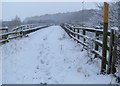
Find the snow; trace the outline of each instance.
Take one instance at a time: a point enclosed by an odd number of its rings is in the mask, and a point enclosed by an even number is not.
[[[0,86],[2,83],[2,47],[0,47]]]
[[[10,41],[10,42],[5,44],[0,47],[0,54],[2,51],[2,83],[5,84],[38,84],[42,83],[55,84],[106,84],[115,83],[115,81],[113,77],[109,75],[100,75],[100,61],[99,59],[95,59],[95,60],[91,62],[89,57],[87,55],[87,51],[80,51],[82,50],[82,46],[75,43],[75,41],[70,39],[70,38],[60,26],[53,26],[46,28],[29,34],[29,36],[27,37],[22,38]]]

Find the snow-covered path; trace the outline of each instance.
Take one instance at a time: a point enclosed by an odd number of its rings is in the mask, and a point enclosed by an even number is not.
[[[111,76],[104,75],[99,75],[100,65],[99,61],[95,60],[94,62],[90,62],[86,51],[81,51],[81,46],[76,44],[73,40],[71,40],[67,34],[65,32],[60,26],[53,26],[37,31],[28,35],[30,36],[22,39],[13,40],[10,42],[3,45],[2,46],[2,83],[15,83],[13,84],[22,83],[32,83],[39,84],[43,82],[44,83],[45,82],[49,84],[86,84],[91,83],[102,84],[106,83],[107,84],[114,81]]]

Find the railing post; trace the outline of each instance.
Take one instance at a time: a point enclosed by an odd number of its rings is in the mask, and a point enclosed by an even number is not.
[[[66,26],[66,27],[68,26],[65,25],[63,25],[64,30],[66,31],[68,35],[72,38],[71,35],[73,34],[69,33],[69,31],[64,27]],[[68,28],[71,30],[73,28],[69,27]]]
[[[69,33],[69,32],[66,28],[66,27],[69,28],[71,31],[72,28],[71,27],[67,27],[68,26],[64,24],[62,25],[61,26],[72,39],[71,35],[73,34]]]
[[[104,2],[104,25],[103,36],[103,40],[102,53],[102,57],[101,70],[101,74],[105,74],[106,72],[106,65],[107,59],[106,61],[107,51],[107,41],[108,27],[108,3]]]
[[[83,31],[83,35],[86,35],[86,31],[84,29]],[[86,40],[85,39],[84,37],[83,40],[84,44]]]
[[[71,30],[74,31],[74,29],[75,28],[71,27]],[[73,33],[70,34],[73,36]]]
[[[83,35],[86,35],[86,31],[84,29],[83,31]],[[85,43],[86,39],[84,37],[83,39],[83,43]],[[85,46],[83,44],[83,47],[82,52]]]
[[[73,31],[76,32],[76,29],[74,27]],[[75,33],[74,36],[75,38]]]
[[[69,29],[73,31],[73,28],[72,27],[68,27]],[[72,35],[73,37],[73,33],[69,33]],[[68,30],[68,32],[69,32],[69,31]]]
[[[78,41],[79,40],[79,34],[77,37]],[[77,29],[77,33],[79,33],[79,29]],[[80,42],[76,42],[78,43]]]
[[[114,43],[113,56],[111,64],[111,72],[113,75],[116,71],[115,64],[117,56],[117,36],[115,31],[114,29],[115,34],[114,32]]]
[[[97,45],[95,42],[95,50],[98,51],[99,49],[98,43]],[[96,39],[99,40],[99,35],[96,31]],[[95,59],[97,57],[96,53],[95,55]]]
[[[110,74],[111,72],[111,64],[113,56],[113,52],[114,40],[114,31],[115,30],[111,29],[110,37],[109,50],[109,56],[108,61],[107,74]]]

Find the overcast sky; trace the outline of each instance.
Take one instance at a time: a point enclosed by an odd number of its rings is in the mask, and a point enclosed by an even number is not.
[[[23,20],[27,17],[35,16],[39,16],[45,14],[52,14],[60,12],[62,13],[65,12],[70,12],[77,11],[81,10],[83,6],[82,3],[83,2],[3,2],[2,5],[2,19],[5,20],[9,20],[13,19],[16,15],[20,17],[22,21]],[[84,4],[84,8],[89,9],[94,9],[96,8],[96,4],[91,2],[88,2]]]

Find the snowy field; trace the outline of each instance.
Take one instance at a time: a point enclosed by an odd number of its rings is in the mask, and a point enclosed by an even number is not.
[[[11,83],[18,84],[25,84],[23,83],[29,84],[38,84],[42,83],[55,84],[106,84],[115,83],[115,79],[111,76],[105,75],[104,76],[99,74],[100,70],[100,61],[97,59],[92,62],[90,61],[86,51],[81,51],[82,47],[83,46],[79,45],[72,40],[70,38],[60,26],[53,26],[46,28],[32,33],[27,37],[25,37],[21,39],[13,40],[8,43],[5,44],[0,47],[0,55],[2,50],[2,83],[5,84],[13,84]],[[1,56],[0,59],[1,61]]]

